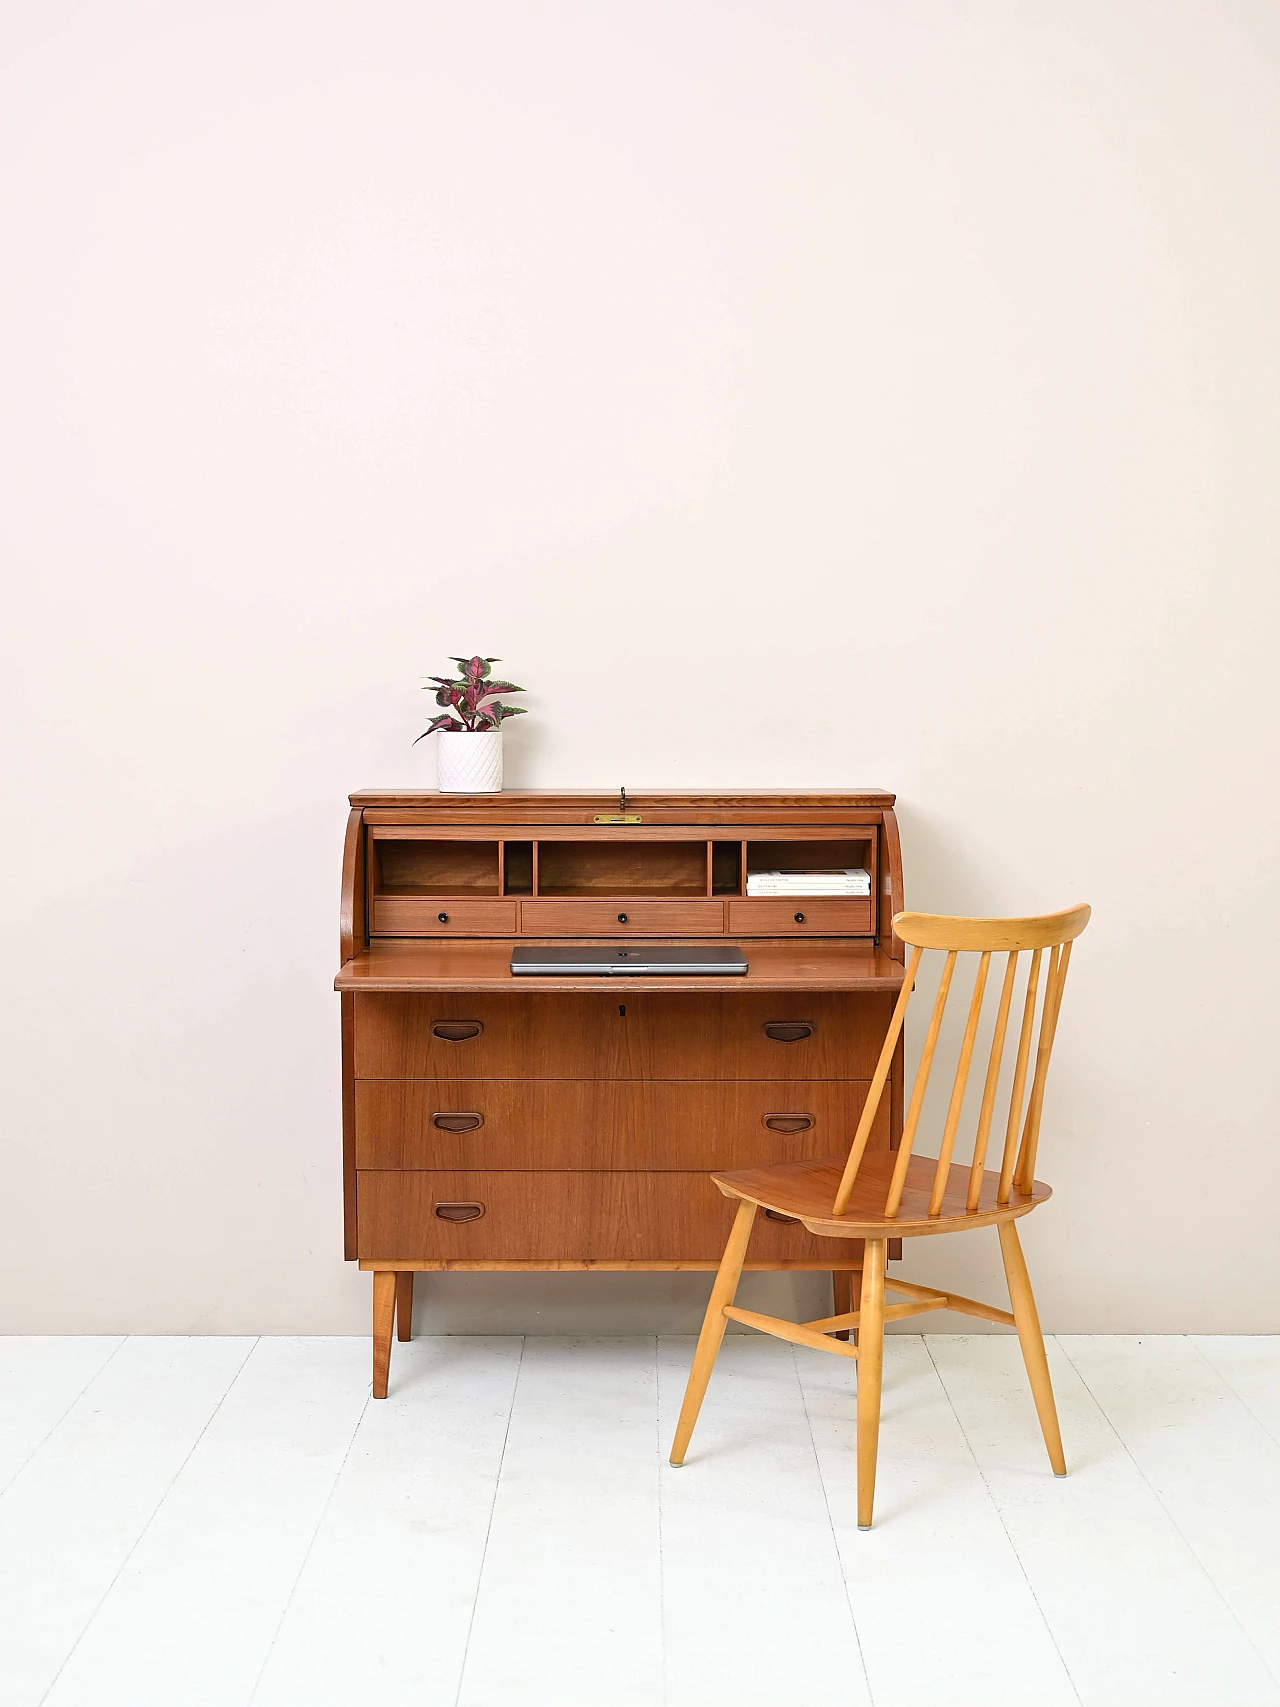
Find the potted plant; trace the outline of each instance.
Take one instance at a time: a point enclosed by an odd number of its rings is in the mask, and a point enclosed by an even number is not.
[[[415,742],[438,730],[438,786],[441,791],[465,793],[499,791],[502,786],[502,746],[501,725],[505,718],[523,713],[527,709],[503,703],[497,695],[527,691],[511,682],[491,680],[491,665],[500,660],[478,656],[452,659],[463,672],[457,680],[432,676],[425,691],[434,692],[436,704],[450,709],[435,717]]]

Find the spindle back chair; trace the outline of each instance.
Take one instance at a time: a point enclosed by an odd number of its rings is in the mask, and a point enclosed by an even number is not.
[[[1073,943],[1089,922],[1090,907],[1080,905],[1049,916],[985,919],[902,913],[892,920],[896,935],[913,949],[904,981],[847,1157],[721,1172],[711,1177],[723,1193],[739,1202],[698,1343],[671,1454],[672,1465],[681,1465],[727,1325],[731,1319],[786,1340],[858,1360],[858,1527],[871,1526],[879,1424],[883,1323],[943,1308],[1016,1327],[1048,1453],[1055,1475],[1065,1475],[1065,1464],[1040,1324],[1014,1222],[1052,1194],[1034,1178],[1046,1083]],[[759,1210],[800,1221],[815,1235],[865,1239],[860,1309],[801,1324],[737,1308],[733,1302],[756,1215]],[[997,1226],[1012,1310],[1004,1310],[954,1293],[885,1278],[886,1240],[966,1230]],[[897,1152],[870,1153],[868,1144],[924,956],[936,951],[944,956]],[[916,1141],[960,954],[979,956],[936,1157],[917,1154]],[[954,1159],[994,958],[1005,959],[967,1165]],[[998,1168],[986,1166],[1006,1060],[1011,1016],[1021,1005]],[[885,1306],[885,1289],[906,1295],[907,1303]],[[828,1336],[856,1328],[857,1345]]]

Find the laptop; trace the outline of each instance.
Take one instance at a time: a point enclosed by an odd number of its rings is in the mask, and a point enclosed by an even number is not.
[[[745,975],[749,966],[741,947],[731,945],[684,946],[639,944],[622,948],[608,945],[552,946],[519,945],[512,950],[511,969],[512,975],[579,976],[600,976]]]

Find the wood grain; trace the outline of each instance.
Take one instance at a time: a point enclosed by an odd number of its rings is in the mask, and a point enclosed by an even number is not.
[[[936,1159],[913,1155],[906,1171],[898,1216],[889,1218],[884,1214],[892,1157],[869,1156],[854,1183],[845,1215],[836,1218],[831,1211],[844,1159],[812,1160],[717,1172],[711,1176],[728,1195],[749,1198],[764,1208],[802,1220],[811,1230],[847,1236],[925,1236],[991,1224],[1023,1215],[1052,1196],[1051,1188],[1038,1180],[1029,1192],[1012,1191],[1008,1204],[998,1203],[999,1174],[991,1169],[984,1172],[977,1211],[967,1210],[970,1169],[962,1163],[950,1167],[939,1215],[929,1215]]]
[[[633,1260],[560,1258],[543,1260],[376,1258],[357,1258],[360,1271],[465,1272],[498,1272],[521,1273],[548,1272],[715,1272],[720,1265],[716,1259],[637,1259]],[[832,1257],[825,1249],[822,1257],[798,1260],[749,1258],[744,1265],[746,1270],[764,1272],[819,1272],[831,1267]],[[838,1260],[852,1266],[861,1263],[860,1255],[856,1258],[842,1256]],[[850,1246],[861,1252],[861,1241],[852,1241]]]
[[[361,1171],[356,1175],[360,1256],[394,1260],[420,1258],[551,1262],[571,1253],[581,1259],[719,1261],[735,1211],[705,1173],[658,1172]],[[770,1222],[759,1218],[751,1255],[759,1260],[819,1260],[860,1255],[860,1247],[845,1249],[809,1235],[803,1227]],[[486,1213],[475,1221],[452,1223],[434,1217],[435,1202],[482,1202]]]
[[[851,1358],[857,1358],[859,1354],[855,1346],[839,1339],[836,1335],[828,1336],[814,1332],[807,1327],[784,1319],[732,1306],[725,1306],[723,1313],[727,1319],[739,1322],[791,1343]]]
[[[520,932],[535,937],[567,936],[577,938],[609,936],[619,941],[633,935],[685,936],[695,934],[723,934],[725,908],[721,901],[661,901],[636,899],[621,892],[611,901],[557,900],[527,900],[520,903]]]
[[[356,1164],[361,1168],[595,1170],[650,1168],[704,1170],[828,1156],[842,1148],[858,1119],[869,1087],[866,1080],[500,1080],[360,1080],[356,1082]],[[438,1128],[433,1117],[447,1118],[450,1111],[475,1112],[484,1124],[460,1134]],[[888,1153],[888,1107],[881,1105],[872,1144]],[[786,1128],[807,1121],[802,1131]]]
[[[340,963],[346,963],[359,950],[363,950],[368,944],[365,929],[364,836],[363,815],[358,809],[349,813],[344,844],[340,894]]]
[[[934,950],[993,952],[1043,948],[1067,942],[1081,934],[1089,922],[1091,910],[1087,903],[1077,905],[1052,914],[1020,917],[987,917],[975,918],[903,912],[893,918],[893,930],[906,942]]]
[[[454,992],[514,992],[534,986],[540,994],[600,991],[601,978],[515,978],[510,971],[511,942],[455,941],[390,941],[375,943],[346,963],[335,980],[335,989],[357,991]],[[903,965],[872,943],[815,939],[791,942],[751,941],[747,955],[749,966],[746,976],[643,978],[643,990],[686,993],[736,993],[737,998],[761,990],[784,992],[817,991],[896,992],[902,984]],[[587,937],[580,940],[617,942],[617,923],[611,936]]]
[[[795,898],[743,899],[728,902],[728,930],[730,934],[749,936],[874,936],[874,904],[872,899]]]
[[[861,998],[839,993],[652,994],[646,989],[593,986],[591,995],[516,992],[500,996],[379,993],[355,996],[354,1072],[360,1078],[485,1079],[752,1079],[802,1081],[870,1078],[893,1004],[889,994]],[[438,1039],[432,1027],[448,1021],[479,1021],[484,1029],[474,1039],[453,1043]],[[776,1041],[765,1033],[766,1024],[802,1021],[810,1035],[793,1042]]]
[[[667,810],[682,814],[682,823],[705,823],[710,815],[717,819],[726,811],[773,812],[786,819],[800,813],[826,810],[843,814],[848,808],[892,808],[896,795],[878,788],[831,791],[800,792],[759,789],[718,791],[634,789],[626,788],[629,812]],[[429,811],[432,822],[439,813],[463,813],[470,821],[482,816],[509,820],[524,812],[542,813],[565,810],[582,813],[587,823],[595,813],[618,811],[617,790],[503,790],[498,793],[460,795],[428,790],[390,790],[366,789],[349,795],[350,805],[363,809],[394,808]]]
[[[623,830],[581,839],[548,838],[541,849],[537,891],[538,895],[634,896],[675,894],[690,897],[707,896],[707,838],[659,832],[656,836],[652,828],[648,834],[632,835]]]
[[[478,900],[443,894],[430,897],[375,895],[370,902],[370,929],[373,938],[511,936],[517,929],[519,903],[513,899]]]
[[[877,1464],[881,1402],[885,1297],[885,1243],[883,1239],[869,1239],[867,1243],[858,1324],[860,1358],[857,1391],[857,1523],[860,1530],[871,1528]]]
[[[344,1260],[353,1260],[357,1254],[356,1205],[356,1091],[355,1068],[355,997],[345,993],[340,999],[340,1036],[342,1079],[342,1155],[344,1210]]]
[[[999,1227],[1002,1256],[1021,1348],[1051,1466],[1056,1476],[1066,1475],[1066,1464],[1039,1318],[1017,1231],[1011,1220]]]
[[[893,958],[899,961],[905,961],[905,945],[892,929],[891,921],[905,906],[900,838],[895,812],[887,807],[882,814],[879,891],[880,896],[879,927],[881,937]]]
[[[372,1397],[383,1400],[387,1395],[397,1282],[395,1272],[377,1271],[373,1278],[373,1358]]]
[[[395,1305],[397,1338],[403,1343],[412,1340],[412,1319],[414,1292],[414,1275],[412,1271],[402,1271],[395,1274]]]

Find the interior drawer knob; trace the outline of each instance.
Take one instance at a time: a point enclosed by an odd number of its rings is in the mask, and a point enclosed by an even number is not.
[[[807,1113],[775,1113],[762,1116],[763,1124],[769,1130],[781,1133],[796,1133],[809,1130],[815,1125],[814,1117]]]
[[[805,922],[805,914],[798,910],[794,915],[794,921],[801,924]]]
[[[483,1023],[476,1021],[457,1021],[455,1022],[437,1022],[432,1025],[432,1036],[444,1041],[455,1042],[472,1039],[479,1036],[483,1030]]]
[[[482,1217],[485,1212],[484,1204],[477,1202],[438,1202],[432,1207],[435,1217],[448,1222],[461,1223],[473,1221]]]
[[[789,1042],[804,1040],[813,1034],[814,1028],[812,1022],[794,1021],[765,1022],[763,1029],[765,1035],[774,1041]]]
[[[619,912],[617,915],[617,921],[624,924],[628,922],[628,914],[625,912]]]
[[[444,911],[440,911],[437,916],[439,922],[444,923],[449,923],[449,914]]]
[[[460,1133],[474,1131],[484,1124],[482,1113],[472,1111],[442,1112],[432,1113],[431,1124],[439,1130],[452,1133]]]
[[[773,1209],[765,1209],[764,1213],[766,1219],[781,1223],[794,1225],[799,1224],[798,1218],[785,1215],[778,1211]]]

